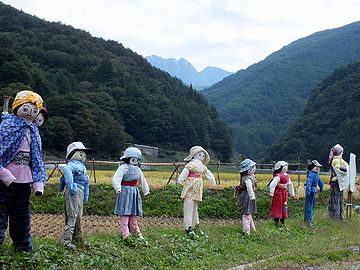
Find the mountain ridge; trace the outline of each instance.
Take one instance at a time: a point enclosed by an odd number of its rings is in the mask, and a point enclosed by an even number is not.
[[[271,54],[263,60],[231,75],[209,88],[203,91],[210,103],[215,106],[233,131],[235,145],[237,152],[249,156],[260,158],[260,153],[267,147],[272,144],[301,113],[311,92],[317,85],[337,68],[360,60],[360,22],[355,22],[348,25],[318,32],[290,43],[278,51]]]
[[[200,90],[210,86],[220,81],[232,73],[227,71],[220,68],[209,66],[198,72],[194,66],[188,61],[184,58],[181,58],[178,60],[174,58],[163,58],[159,56],[155,55],[151,55],[146,57],[146,59],[151,65],[169,73],[171,76],[176,77],[182,80],[186,85],[191,85],[195,88]]]

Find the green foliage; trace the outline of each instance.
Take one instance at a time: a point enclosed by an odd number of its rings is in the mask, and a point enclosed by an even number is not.
[[[229,129],[219,117],[215,109],[210,107],[205,97],[180,81],[153,67],[141,56],[115,42],[92,37],[89,33],[58,23],[50,23],[16,10],[0,2],[0,94],[14,97],[17,92],[26,88],[32,88],[43,97],[49,110],[50,119],[41,129],[43,137],[43,147],[46,152],[56,155],[64,155],[67,145],[73,140],[79,140],[94,150],[92,154],[98,158],[117,158],[129,143],[147,144],[173,150],[187,150],[192,146],[198,144],[213,150],[224,162],[231,157],[233,147]]]
[[[230,76],[203,92],[208,98],[210,103],[214,105],[232,129],[235,147],[238,153],[255,158],[263,158],[261,152],[278,138],[294,121],[301,114],[312,91],[317,85],[336,69],[342,66],[350,64],[360,60],[360,53],[358,44],[360,43],[360,23],[356,22],[336,29],[322,31],[296,41],[269,56],[264,60]],[[334,108],[321,116],[319,123],[325,118],[331,120],[330,114],[341,111]],[[313,145],[306,147],[307,142],[298,135],[307,151],[311,151]],[[268,160],[273,160],[282,155],[277,153],[276,157],[266,156]],[[344,85],[341,92],[346,92],[348,88]],[[338,138],[334,134],[332,141]],[[353,99],[354,104],[360,99]],[[297,131],[302,132],[298,127]]]
[[[153,189],[148,196],[142,196],[144,216],[153,217],[174,217],[179,218],[183,217],[183,201],[180,197],[182,186],[169,184],[160,189]],[[204,218],[235,219],[240,219],[239,199],[234,193],[234,188],[226,188],[222,189],[204,189],[203,200],[199,206],[199,217]],[[116,194],[111,185],[103,184],[90,185],[90,192],[89,201],[84,204],[84,214],[89,215],[101,215],[106,216],[113,215],[113,211],[117,194]],[[59,190],[58,184],[47,184],[44,196],[38,197],[32,195],[31,202],[31,212],[36,213],[63,214],[63,203],[64,205],[63,195]],[[253,218],[260,220],[269,218],[269,211],[271,204],[271,198],[268,194],[268,189],[258,188],[256,192],[257,208],[257,212]],[[304,199],[297,199],[289,198],[289,218],[294,218],[303,217],[304,211]],[[319,194],[316,207],[326,207],[329,191]]]
[[[360,94],[359,90],[360,86],[360,63],[356,63],[339,69],[321,83],[313,92],[310,97],[304,112],[298,120],[270,147],[264,153],[267,158],[292,160],[296,160],[299,155],[304,158],[317,159],[323,164],[327,164],[328,153],[331,147],[339,142],[345,149],[345,158],[351,153],[360,153],[360,128],[359,124],[360,118]]]

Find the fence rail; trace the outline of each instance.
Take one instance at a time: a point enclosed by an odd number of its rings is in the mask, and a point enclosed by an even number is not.
[[[186,162],[171,162],[173,163],[165,162],[145,162],[140,164],[143,166],[161,166],[174,167],[174,168],[168,180],[167,184],[169,184],[175,174],[177,179],[179,173],[180,167],[186,164]],[[95,160],[91,160],[85,161],[85,164],[91,165],[90,179],[93,174],[95,184],[96,182],[96,165],[107,165],[118,166],[120,162]],[[221,161],[213,162],[208,164],[208,166],[216,166],[216,177],[217,185],[221,183],[220,171],[222,167],[234,167],[238,169],[239,163],[222,163]],[[60,171],[59,165],[66,164],[66,161],[46,161],[44,165],[52,165],[53,169],[47,179],[48,181],[52,177],[53,173],[57,170],[62,174],[61,169]],[[299,162],[297,163],[289,163],[289,167],[296,167],[295,171],[297,176],[298,187],[300,184],[300,175],[305,172],[301,170],[303,164]],[[273,167],[275,163],[260,163],[256,164],[259,169],[259,171],[264,170],[268,170],[270,171]],[[264,167],[269,169],[260,169]]]

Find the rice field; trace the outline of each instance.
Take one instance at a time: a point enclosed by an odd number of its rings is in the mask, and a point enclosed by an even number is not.
[[[159,170],[142,170],[146,178],[150,188],[154,189],[161,188],[168,184],[175,184],[176,179],[181,170],[171,176],[173,172],[174,168],[169,167],[166,171],[163,167],[161,171]],[[217,185],[216,188],[223,188],[234,187],[238,185],[239,183],[240,176],[238,172],[221,172],[217,173],[216,170],[212,170],[213,173],[217,181]],[[115,170],[95,170],[95,174],[93,170],[87,170],[90,177],[90,184],[111,184],[112,180]],[[268,173],[259,173],[256,175],[258,187],[265,187],[272,178],[272,175]],[[52,175],[48,182],[51,183],[58,183],[61,174],[57,169]],[[298,178],[298,174],[290,175],[290,176],[295,186],[297,186]],[[300,175],[300,185],[303,185],[306,179],[306,175]],[[213,188],[215,187],[209,184],[204,180],[205,188]],[[47,171],[48,176],[51,174],[52,170]]]

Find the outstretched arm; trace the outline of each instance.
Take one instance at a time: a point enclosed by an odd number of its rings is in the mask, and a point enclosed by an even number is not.
[[[113,177],[112,178],[112,185],[114,189],[117,193],[121,192],[121,183],[123,178],[125,166],[120,165],[116,171]]]
[[[216,184],[216,181],[214,176],[210,170],[207,170],[205,174],[205,176],[210,183],[214,185]]]
[[[182,171],[177,180],[178,185],[179,184],[182,184],[183,182],[187,177],[189,173],[189,170],[185,167]]]

